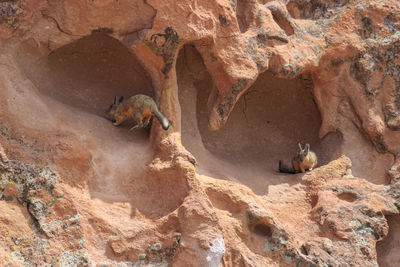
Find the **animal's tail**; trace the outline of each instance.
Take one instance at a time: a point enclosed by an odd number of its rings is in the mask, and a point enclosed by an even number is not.
[[[171,125],[167,118],[159,111],[157,107],[155,107],[154,110],[154,114],[157,118],[162,126],[162,128],[167,131],[170,126]]]
[[[283,173],[287,173],[294,174],[296,173],[294,169],[293,168],[289,168],[285,166],[283,166],[282,161],[283,160],[279,160],[279,172]]]

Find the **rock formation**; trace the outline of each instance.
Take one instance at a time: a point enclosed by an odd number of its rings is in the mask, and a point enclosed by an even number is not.
[[[400,3],[395,0],[268,0],[196,1],[122,0],[82,1],[0,0],[0,266],[378,266],[400,266],[398,251],[400,247]],[[131,96],[138,93],[152,95],[173,126],[165,132],[156,119],[147,130],[131,132],[132,121],[115,128],[104,115],[115,95]],[[319,158],[319,167],[304,174],[289,175],[277,173],[278,159],[289,161],[296,151],[298,142],[309,143]]]

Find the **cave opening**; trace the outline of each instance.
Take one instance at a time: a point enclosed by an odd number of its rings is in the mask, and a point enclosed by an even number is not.
[[[313,96],[312,87],[310,83],[310,76],[304,76],[290,80],[276,78],[273,73],[267,71],[259,75],[258,79],[239,100],[236,104],[225,126],[217,131],[208,131],[208,99],[213,86],[212,80],[204,65],[201,57],[194,47],[187,45],[181,50],[177,63],[177,71],[180,103],[182,110],[182,141],[184,146],[198,158],[200,165],[197,173],[209,175],[240,182],[247,185],[256,193],[266,193],[268,185],[286,183],[293,184],[297,182],[292,175],[285,175],[278,172],[278,162],[280,158],[290,165],[291,158],[297,153],[299,142],[305,147],[306,142],[310,144],[312,150],[318,155],[320,167],[339,156],[341,137],[335,133],[328,134],[322,141],[319,137],[319,130],[321,123],[321,117]]]
[[[389,230],[388,234],[384,240],[377,242],[376,246],[377,256],[377,260],[380,267],[392,267],[399,266],[400,262],[400,255],[398,252],[400,248],[400,215],[387,215],[386,218],[389,226]]]
[[[94,33],[90,35],[56,49],[44,57],[34,60],[27,45],[20,50],[20,65],[41,94],[67,105],[98,116],[105,117],[105,112],[112,103],[115,96],[123,96],[128,97],[139,93],[154,96],[151,79],[140,63],[127,47],[115,38],[103,33]],[[126,125],[132,125],[133,121],[124,123]]]
[[[104,203],[129,203],[133,214],[138,211],[150,218],[162,217],[180,206],[189,191],[184,177],[173,177],[160,181],[159,176],[148,173],[148,164],[153,159],[154,151],[149,138],[150,128],[128,131],[135,124],[134,120],[128,120],[116,128],[106,117],[106,111],[112,103],[115,95],[128,97],[139,93],[154,96],[151,78],[133,53],[119,41],[103,33],[95,33],[65,45],[47,54],[35,52],[35,43],[26,43],[21,47],[17,56],[21,69],[31,82],[29,97],[40,104],[40,110],[31,109],[37,121],[34,130],[39,129],[43,132],[50,132],[59,136],[73,136],[73,141],[64,145],[60,140],[56,146],[63,146],[62,151],[68,155],[70,148],[76,146],[76,154],[88,154],[87,161],[75,162],[71,167],[60,163],[58,167],[67,169],[62,172],[77,174],[83,176],[75,179],[88,179],[88,187],[91,197]]]

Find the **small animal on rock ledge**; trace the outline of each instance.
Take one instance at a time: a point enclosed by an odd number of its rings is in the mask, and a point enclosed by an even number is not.
[[[127,119],[132,118],[136,121],[136,125],[131,128],[130,130],[145,128],[149,124],[150,120],[153,115],[158,119],[164,130],[168,130],[171,124],[167,118],[159,111],[157,106],[154,100],[150,97],[142,94],[138,94],[130,97],[125,101],[123,96],[117,101],[117,97],[115,96],[113,104],[110,107],[107,112],[107,114],[114,117],[113,124],[117,126]]]
[[[282,161],[280,159],[279,162],[279,172],[286,173],[292,173],[292,174],[301,172],[303,173],[307,170],[311,171],[316,165],[317,167],[317,158],[316,154],[312,151],[310,151],[310,147],[308,143],[303,150],[300,143],[299,144],[299,151],[295,157],[293,157],[292,162],[292,168],[286,167],[282,165]]]

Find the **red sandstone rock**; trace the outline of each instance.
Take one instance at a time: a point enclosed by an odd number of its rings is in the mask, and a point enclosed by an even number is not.
[[[399,177],[400,131],[399,53],[400,49],[400,6],[398,1],[240,1],[45,1],[17,0],[0,2],[0,259],[3,266],[95,266],[165,265],[184,266],[334,266],[350,264],[359,266],[398,266],[400,187]],[[149,129],[130,133],[130,121],[116,128],[103,116],[115,95],[129,95],[144,93],[155,97],[160,109],[172,123],[171,130],[163,131],[156,120]],[[285,175],[277,172],[278,160],[290,161],[300,143],[309,143],[319,157],[319,167],[305,174]]]

